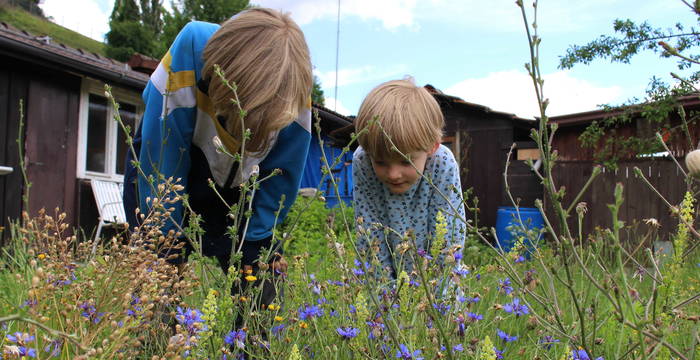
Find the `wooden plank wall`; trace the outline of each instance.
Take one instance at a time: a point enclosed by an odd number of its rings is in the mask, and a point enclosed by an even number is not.
[[[645,219],[654,218],[660,223],[659,236],[661,240],[668,240],[669,234],[675,231],[678,220],[671,215],[668,207],[643,180],[634,173],[634,168],[638,167],[649,181],[670,203],[675,205],[679,205],[687,188],[682,174],[673,160],[656,159],[652,160],[634,160],[619,162],[617,171],[606,169],[597,177],[579,202],[585,202],[588,209],[583,224],[583,234],[593,234],[595,227],[610,228],[612,223],[611,213],[607,205],[614,203],[614,190],[617,183],[624,185],[624,200],[618,218],[629,225],[636,221],[641,222]],[[588,179],[593,170],[593,162],[558,162],[554,170],[553,177],[557,188],[565,187],[564,206],[569,206],[576,195]],[[576,213],[574,211],[567,221],[573,232],[578,230]],[[548,203],[547,214],[557,228],[553,211]],[[646,224],[642,224],[640,228],[644,233],[648,229]],[[635,241],[630,237],[629,241]]]
[[[9,237],[9,219],[17,219],[21,216],[23,184],[20,168],[19,156],[17,140],[18,138],[20,113],[19,108],[19,99],[25,99],[25,109],[29,82],[26,75],[5,69],[0,69],[0,166],[8,166],[14,168],[13,173],[0,176],[0,227],[5,228],[0,233],[0,246],[2,246]]]

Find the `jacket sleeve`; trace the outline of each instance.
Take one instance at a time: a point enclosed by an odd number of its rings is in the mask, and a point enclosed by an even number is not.
[[[255,242],[268,239],[272,236],[273,227],[283,221],[296,198],[301,181],[311,139],[310,127],[311,121],[311,109],[304,109],[298,119],[279,132],[276,142],[266,157],[260,164],[260,179],[272,173],[275,169],[279,169],[281,173],[262,181],[255,193],[253,200],[253,210],[245,238],[245,242]],[[284,195],[284,201],[280,209],[280,201]],[[279,209],[279,216],[275,216]]]
[[[178,184],[187,188],[187,175],[190,169],[190,151],[196,116],[195,76],[193,66],[182,65],[172,66],[176,57],[178,63],[193,64],[194,51],[193,45],[194,24],[190,23],[182,30],[152,75],[143,93],[145,108],[141,130],[141,146],[139,162],[144,174],[139,176],[139,201],[142,212],[147,213],[151,205],[145,199],[157,197],[158,184],[162,183],[167,179],[179,180]],[[177,230],[176,224],[181,224],[183,217],[183,203],[179,201],[171,204],[165,204],[167,208],[175,207],[171,213],[172,219],[164,224],[163,231]],[[169,197],[173,198],[175,194],[170,192]]]

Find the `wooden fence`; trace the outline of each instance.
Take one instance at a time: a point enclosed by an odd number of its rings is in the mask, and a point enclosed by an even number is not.
[[[670,204],[679,205],[687,188],[683,175],[675,163],[669,159],[647,159],[619,162],[617,171],[603,168],[603,172],[596,178],[579,202],[586,202],[587,211],[583,224],[583,234],[592,234],[596,227],[611,228],[612,218],[608,204],[614,203],[614,192],[617,182],[624,186],[624,201],[619,212],[619,220],[624,221],[626,226],[641,222],[639,230],[642,234],[648,231],[648,225],[644,224],[645,219],[656,219],[661,226],[658,231],[659,240],[668,240],[670,234],[675,231],[678,221],[664,201],[645,183],[643,179],[635,174],[634,167],[639,168],[647,179]],[[554,170],[553,179],[557,188],[565,187],[564,207],[569,206],[591,174],[594,166],[592,162],[558,162]],[[574,210],[567,222],[573,231],[578,231],[577,216]],[[551,207],[547,205],[547,215],[555,223],[555,218]]]

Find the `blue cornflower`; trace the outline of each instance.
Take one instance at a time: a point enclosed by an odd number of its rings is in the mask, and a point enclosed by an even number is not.
[[[456,352],[460,352],[464,351],[464,348],[462,344],[461,343],[454,346],[453,347],[453,351]]]
[[[501,351],[502,350],[498,350],[494,345],[493,349],[496,355],[496,359],[502,359],[504,358],[503,354],[505,350]]]
[[[528,307],[524,304],[520,304],[520,300],[517,298],[513,298],[513,299],[512,303],[506,304],[503,306],[504,312],[516,314],[514,315],[519,316],[530,313]]]
[[[472,322],[483,320],[483,315],[477,314],[472,312],[468,312],[467,315],[468,320]]]
[[[298,310],[299,316],[301,320],[304,320],[311,319],[314,317],[319,317],[323,315],[324,313],[323,308],[322,310],[319,306],[313,305],[315,306],[308,306],[308,305],[303,308],[300,307]]]
[[[232,331],[227,334],[224,340],[225,343],[231,346],[234,346],[239,349],[244,349],[245,345],[246,336],[246,332],[242,329],[236,331]]]
[[[352,271],[354,275],[359,276],[364,275],[366,270],[370,269],[370,264],[367,262],[363,263],[358,260],[359,259],[354,259],[354,264],[355,266],[352,270]]]
[[[81,316],[86,318],[95,324],[99,323],[102,317],[104,316],[105,312],[97,312],[96,307],[88,302],[87,301],[80,304],[79,308],[83,310]]]
[[[513,336],[510,335],[499,329],[497,329],[497,334],[503,341],[507,343],[509,342],[516,341],[518,337],[513,335]]]
[[[470,272],[467,267],[463,266],[460,266],[454,270],[453,271],[454,274],[460,276],[465,276],[469,274]]]
[[[460,248],[459,250],[455,251],[453,255],[455,260],[459,263],[459,261],[461,261],[463,257],[463,254]]]
[[[578,350],[572,350],[571,357],[572,355],[572,360],[591,360],[589,356],[585,350],[584,349],[580,349]],[[601,356],[602,357],[598,357],[594,360],[603,360],[605,359]]]
[[[273,335],[277,336],[278,338],[281,337],[281,333],[285,330],[286,326],[285,324],[282,324],[272,327],[271,331]]]
[[[20,357],[33,357],[33,358],[37,356],[36,349],[27,347],[27,344],[34,341],[35,337],[30,335],[27,333],[15,332],[14,334],[10,334],[6,335],[6,339],[9,341],[17,344],[17,352]]]
[[[44,348],[44,351],[51,354],[49,355],[52,357],[59,357],[61,353],[62,341],[61,339],[57,339],[59,340],[54,340],[49,342]]]
[[[34,341],[35,337],[27,333],[17,332],[13,333],[15,334],[10,334],[6,335],[6,339],[11,342],[21,345],[25,345],[26,344]]]
[[[337,329],[336,327],[336,332],[340,335],[342,339],[347,340],[354,338],[358,336],[360,332],[360,329],[351,327],[338,327]]]
[[[350,304],[348,305],[349,307],[349,313],[354,314],[356,313],[356,307],[354,305]]]
[[[446,303],[437,304],[433,303],[432,305],[434,309],[436,309],[441,315],[445,315],[451,308],[451,305],[445,304]]]
[[[508,295],[513,291],[513,287],[511,286],[511,282],[509,278],[508,277],[506,278],[498,281],[499,287],[498,285],[499,292],[506,293],[504,294]]]
[[[327,280],[327,282],[329,285],[344,286],[345,286],[345,283],[341,281],[333,280]]]
[[[525,262],[526,260],[526,258],[524,256],[520,255],[514,260],[514,263],[518,263]]]
[[[183,309],[178,306],[177,311],[175,318],[179,324],[184,326],[187,330],[189,335],[193,336],[198,334],[199,332],[206,331],[207,327],[202,317],[204,315],[197,309]]]
[[[420,358],[421,350],[416,350],[412,352],[403,344],[399,344],[399,349],[396,354],[396,358],[400,359],[409,360],[422,360],[425,358],[421,357]]]
[[[428,254],[428,252],[424,249],[419,249],[417,252],[418,255],[428,260],[432,260],[434,258]]]
[[[373,321],[366,321],[366,323],[370,329],[368,337],[371,341],[377,338],[381,335],[383,330],[386,326],[382,323]]]
[[[557,339],[550,335],[546,335],[537,342],[541,345],[547,350],[551,349],[552,345],[555,343],[557,343],[561,341]]]

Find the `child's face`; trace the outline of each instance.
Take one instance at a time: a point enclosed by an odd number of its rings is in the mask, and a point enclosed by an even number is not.
[[[440,144],[436,144],[435,148],[428,152],[424,151],[419,151],[406,154],[410,157],[411,161],[403,159],[395,159],[371,158],[371,162],[375,173],[379,180],[387,186],[391,193],[396,194],[403,194],[412,187],[420,178],[425,168],[426,162],[429,156],[433,154]]]

